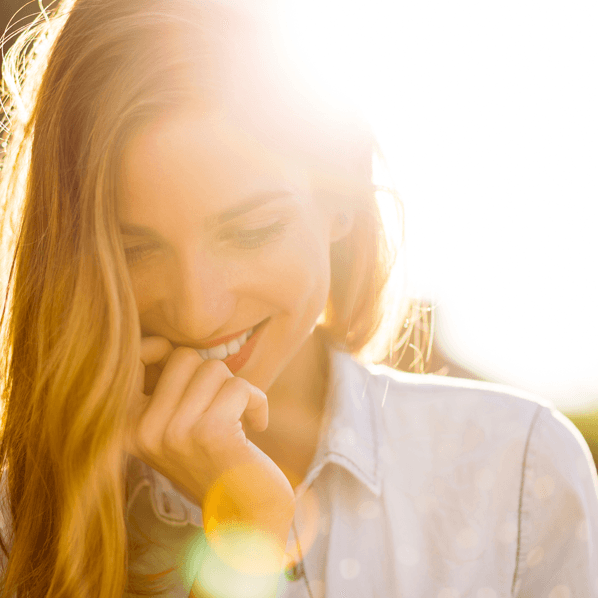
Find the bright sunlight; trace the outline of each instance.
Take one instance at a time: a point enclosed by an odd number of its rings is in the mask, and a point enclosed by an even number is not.
[[[598,250],[598,180],[595,174],[598,161],[598,4],[589,0],[542,2],[535,0],[482,3],[471,0],[412,2],[316,0],[279,0],[279,17],[285,28],[284,44],[297,63],[298,76],[332,104],[361,111],[372,124],[388,160],[389,173],[405,206],[408,278],[412,295],[430,299],[437,307],[438,327],[435,341],[444,353],[478,375],[539,393],[567,412],[598,407],[598,286],[594,263]]]

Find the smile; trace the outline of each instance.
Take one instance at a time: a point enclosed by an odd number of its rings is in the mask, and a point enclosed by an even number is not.
[[[196,349],[197,351],[204,360],[213,359],[223,360],[232,355],[237,354],[253,334],[255,328],[250,328],[238,337],[226,343],[223,343],[212,348],[206,349]]]
[[[269,317],[246,331],[238,337],[230,341],[208,349],[195,349],[204,360],[209,359],[217,359],[222,360],[233,374],[240,370],[249,360],[254,351],[263,330],[267,327],[270,317]]]

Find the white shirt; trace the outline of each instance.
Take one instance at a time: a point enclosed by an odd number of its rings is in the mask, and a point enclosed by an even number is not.
[[[437,598],[598,598],[598,479],[588,446],[576,427],[550,404],[513,388],[482,382],[399,372],[383,366],[362,365],[346,353],[331,352],[331,381],[318,449],[304,482],[297,488],[298,502],[296,525],[301,541],[304,574],[293,581],[281,578],[278,595],[285,598],[356,598],[379,597]],[[154,572],[178,566],[171,574],[173,585],[168,597],[188,598],[192,577],[199,567],[216,584],[233,571],[206,550],[200,508],[174,489],[168,479],[136,459],[136,474],[131,475],[129,511],[148,536],[165,545],[149,552],[143,570]],[[256,586],[241,584],[230,591],[235,598],[261,596]],[[292,532],[288,547],[296,546]]]

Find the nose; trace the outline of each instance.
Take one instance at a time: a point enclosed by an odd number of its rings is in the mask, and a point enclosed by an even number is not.
[[[237,299],[234,278],[234,267],[230,267],[221,260],[217,260],[207,252],[188,252],[174,261],[168,285],[166,304],[163,308],[171,326],[186,336],[195,340],[205,339],[216,333],[232,319],[236,307]]]

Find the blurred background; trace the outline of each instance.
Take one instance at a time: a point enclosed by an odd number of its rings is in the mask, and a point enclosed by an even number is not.
[[[581,429],[598,463],[598,281],[595,263],[598,253],[598,35],[598,4],[593,0],[504,0],[500,2],[421,0],[416,2],[380,0],[268,0],[268,7],[296,72],[297,84],[312,88],[333,106],[362,112],[372,125],[386,157],[386,167],[377,174],[380,183],[394,186],[404,206],[406,235],[403,247],[409,297],[431,308],[431,319],[420,333],[433,339],[431,355],[422,367],[426,373],[480,379],[512,385],[550,400]],[[14,33],[38,10],[36,1],[0,0],[0,27],[3,32],[13,18],[5,40],[5,52]],[[397,367],[408,370],[419,355],[409,346]]]

